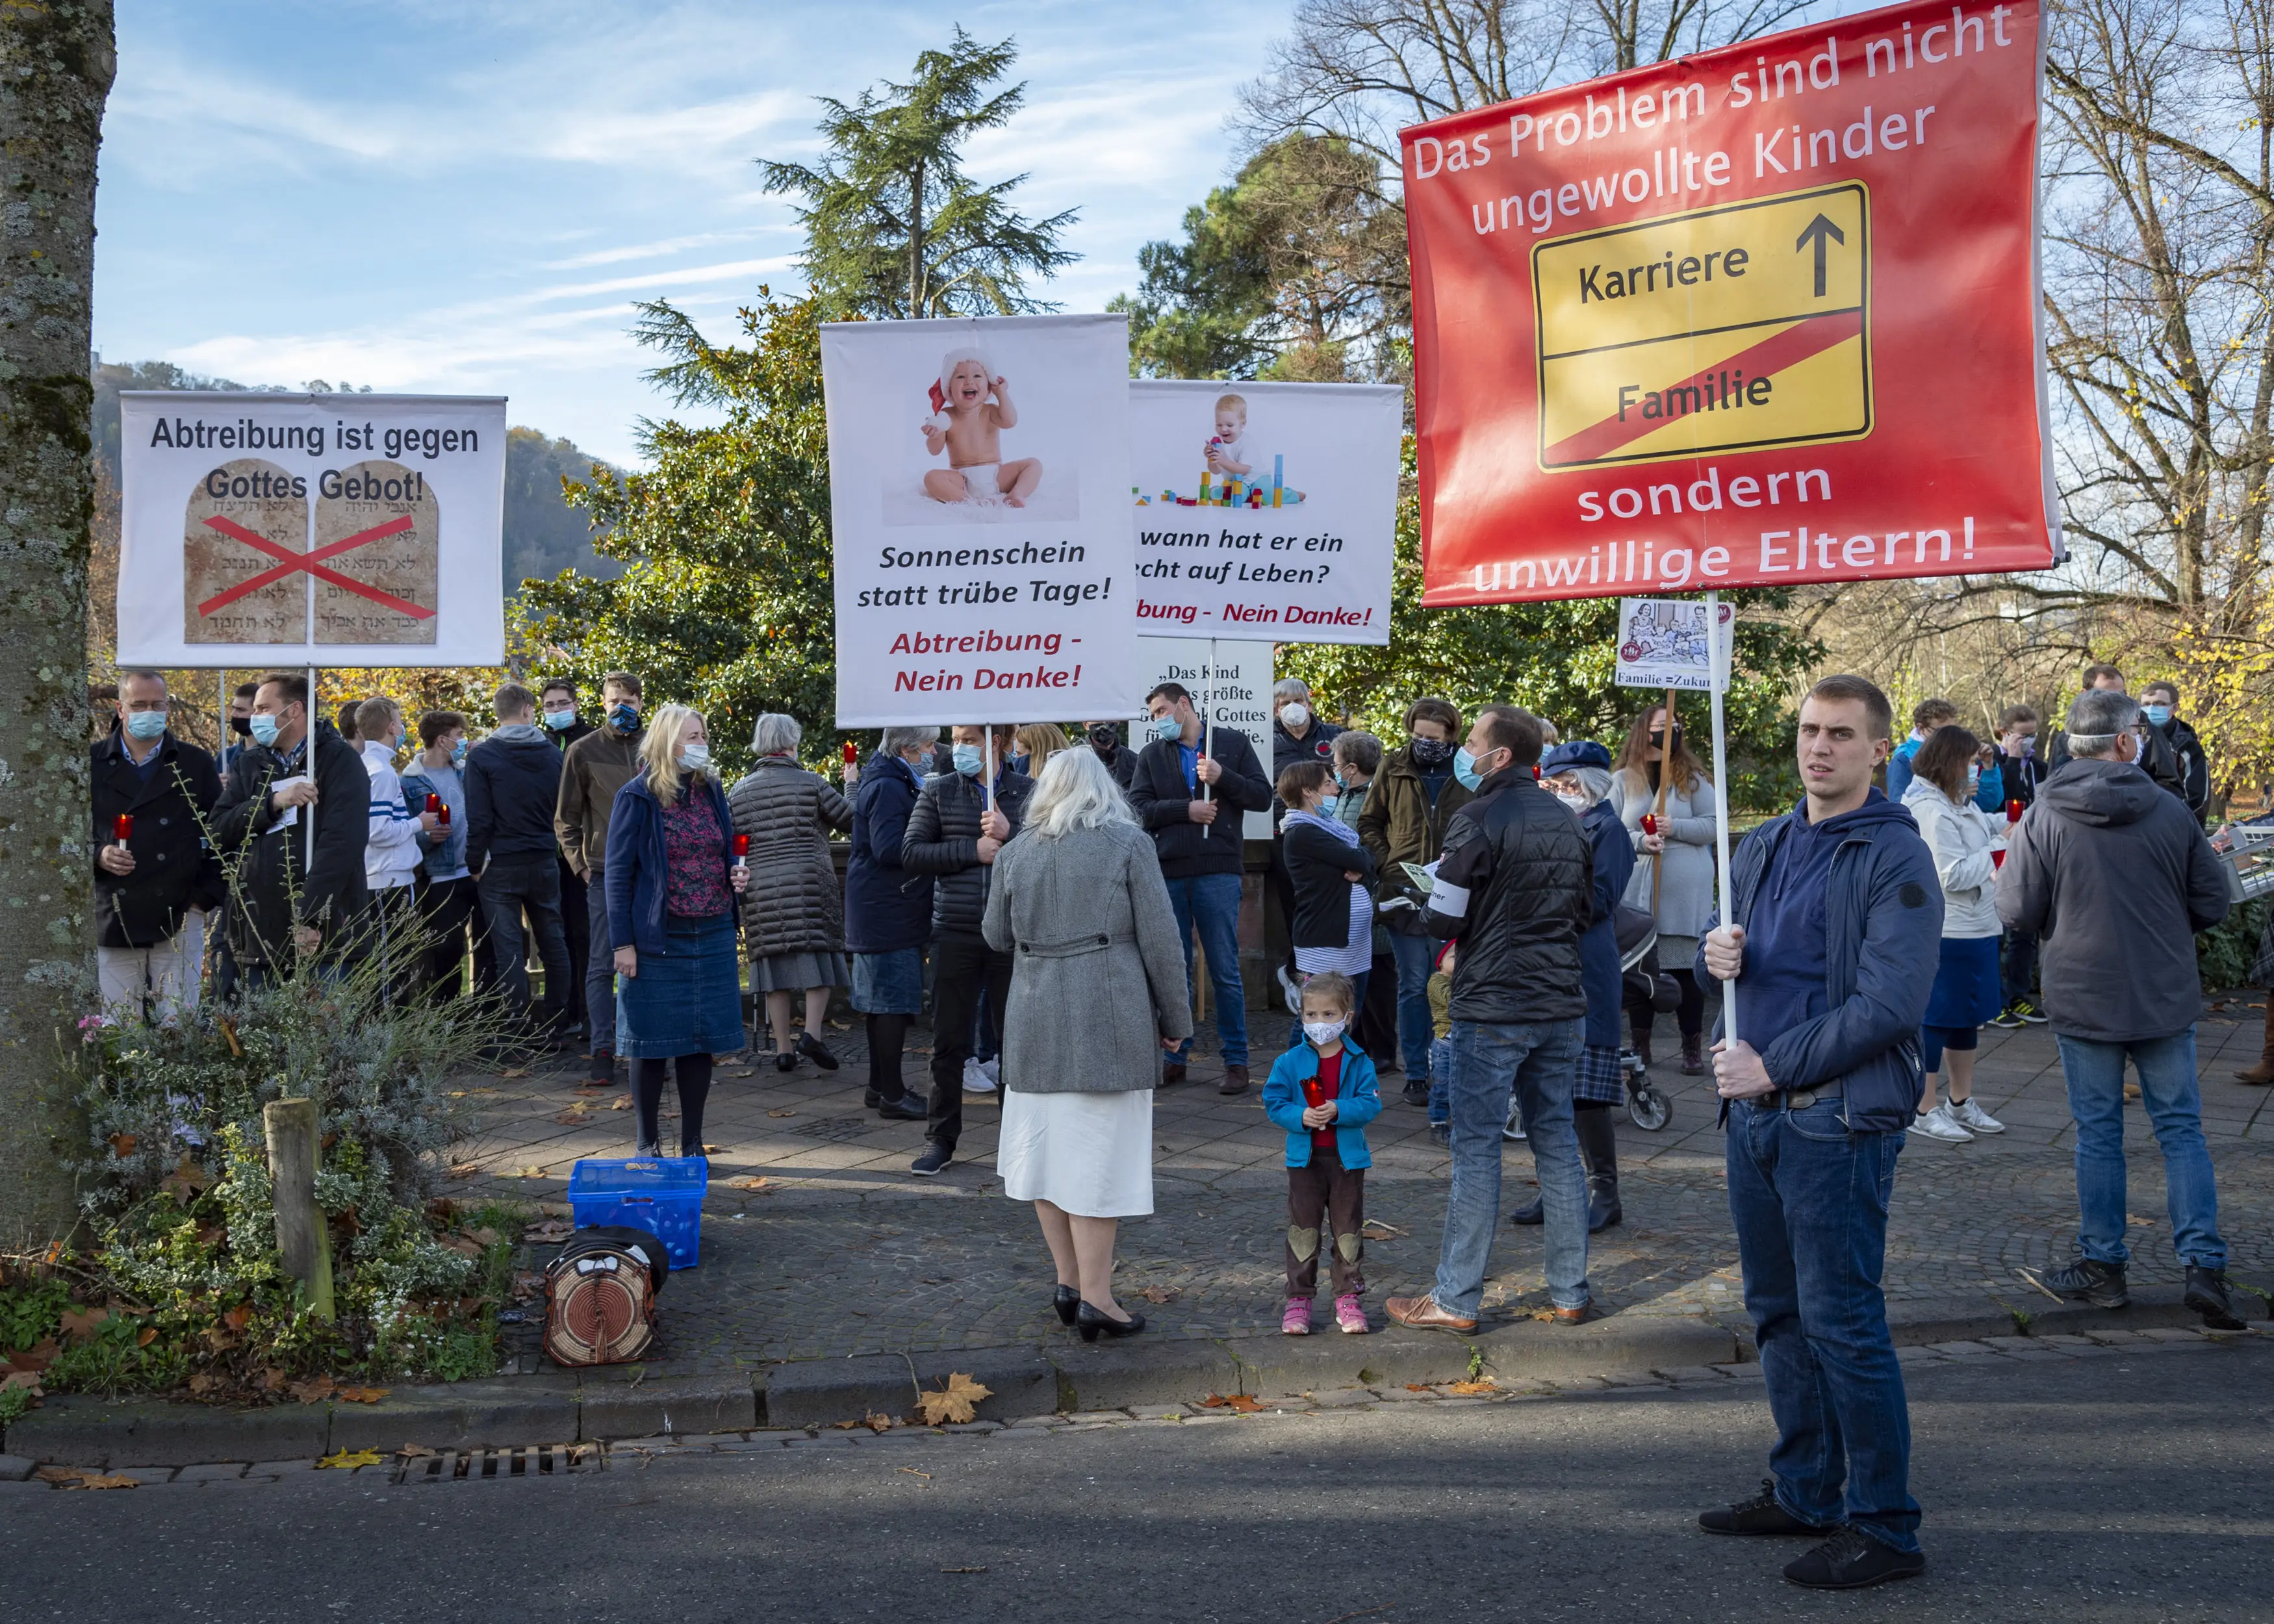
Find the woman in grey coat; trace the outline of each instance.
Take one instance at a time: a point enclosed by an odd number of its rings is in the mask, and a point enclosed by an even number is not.
[[[832,989],[849,985],[841,890],[831,859],[828,833],[851,831],[853,809],[835,788],[795,761],[802,730],[794,718],[772,712],[758,718],[751,743],[759,759],[751,772],[734,785],[727,796],[736,833],[749,836],[749,882],[742,902],[752,993],[763,998],[779,1071],[794,1070],[801,1053],[828,1071],[837,1070],[839,1060],[819,1036]],[[793,996],[803,997],[804,1028],[793,1038]]]
[[[1716,808],[1713,784],[1688,747],[1678,718],[1668,732],[1667,710],[1660,706],[1645,710],[1634,722],[1615,765],[1609,798],[1629,831],[1638,858],[1622,902],[1654,916],[1659,934],[1657,959],[1681,989],[1677,1015],[1683,1075],[1702,1075],[1706,1069],[1703,1040],[1704,995],[1689,967],[1714,911]],[[1651,1063],[1652,1010],[1645,1004],[1629,1011],[1633,1044],[1646,1065]],[[1653,834],[1643,831],[1644,816],[1656,816],[1660,777],[1667,784],[1664,815]]]
[[[1152,1102],[1164,1050],[1173,1052],[1193,1029],[1181,948],[1155,847],[1095,752],[1067,750],[1053,755],[1029,803],[1021,833],[997,856],[983,925],[988,945],[1014,959],[1001,1049],[1004,1103],[997,1163],[1007,1196],[1033,1202],[1057,1269],[1056,1311],[1087,1340],[1134,1335],[1145,1321],[1117,1304],[1111,1286],[1118,1218],[1152,1213]]]

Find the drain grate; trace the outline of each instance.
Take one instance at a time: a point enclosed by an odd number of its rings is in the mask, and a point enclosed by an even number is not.
[[[574,1473],[593,1473],[606,1468],[606,1447],[599,1441],[503,1448],[398,1452],[389,1482],[396,1485],[463,1480],[488,1480]]]
[[[790,1132],[797,1136],[835,1142],[847,1141],[863,1137],[876,1124],[864,1117],[850,1116],[831,1116],[817,1118],[793,1127]]]

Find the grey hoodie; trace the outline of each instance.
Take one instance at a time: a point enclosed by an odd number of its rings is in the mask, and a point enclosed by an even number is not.
[[[1997,912],[2007,927],[2041,936],[2044,1005],[2056,1034],[2104,1042],[2140,1041],[2177,1034],[2194,1026],[2202,1004],[2193,935],[2221,921],[2230,906],[2223,867],[2190,810],[2136,766],[2105,759],[2074,757],[2051,774],[2013,834],[1998,886]]]

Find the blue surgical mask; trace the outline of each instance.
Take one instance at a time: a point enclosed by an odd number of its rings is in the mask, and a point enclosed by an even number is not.
[[[1321,798],[1318,809],[1321,816],[1330,818],[1335,816],[1338,808],[1340,796],[1329,794]]]
[[[1172,714],[1152,719],[1149,725],[1149,730],[1153,738],[1157,741],[1166,741],[1178,738],[1182,731],[1182,725]]]
[[[1968,771],[1968,788],[1970,793],[1978,788],[1981,776],[1981,769],[1978,763],[1969,765]]]
[[[1473,792],[1480,789],[1484,775],[1477,767],[1478,758],[1464,745],[1456,753],[1453,771],[1457,780],[1465,787]]]
[[[543,712],[545,726],[556,731],[564,731],[575,724],[576,713],[573,707],[566,710],[546,710]]]
[[[278,722],[275,716],[265,713],[256,713],[249,718],[250,732],[255,741],[264,747],[274,747],[278,734]]]
[[[167,712],[162,711],[138,711],[129,713],[124,723],[125,730],[132,738],[143,741],[156,740],[165,733],[168,723]]]
[[[2160,727],[2167,725],[2172,718],[2172,708],[2169,704],[2150,703],[2142,707],[2146,718],[2151,725]]]
[[[683,772],[693,773],[704,771],[710,764],[710,754],[705,744],[693,744],[686,747],[678,753],[676,759],[677,764]]]
[[[463,767],[468,755],[468,746],[465,741],[462,738],[454,744],[450,753],[450,759],[454,767]]]
[[[609,720],[619,733],[629,733],[638,729],[640,713],[637,706],[630,703],[619,703],[609,710]]]
[[[1009,756],[1006,759],[1011,771],[1023,774],[1028,772],[1031,756],[1031,753]]]
[[[976,777],[982,772],[983,766],[983,756],[982,747],[975,744],[957,743],[953,748],[952,755],[955,771],[967,777]]]

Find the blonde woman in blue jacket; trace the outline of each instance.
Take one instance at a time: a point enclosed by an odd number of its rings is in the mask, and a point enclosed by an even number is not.
[[[1281,1327],[1287,1335],[1308,1335],[1321,1250],[1329,1248],[1337,1325],[1345,1334],[1366,1334],[1370,1327],[1360,1300],[1366,1286],[1361,1274],[1364,1171],[1371,1160],[1363,1128],[1382,1110],[1374,1064],[1346,1037],[1356,1004],[1354,981],[1343,974],[1329,973],[1312,976],[1301,989],[1300,1038],[1276,1061],[1262,1093],[1268,1119],[1287,1132],[1288,1220],[1285,1260],[1289,1290]]]

